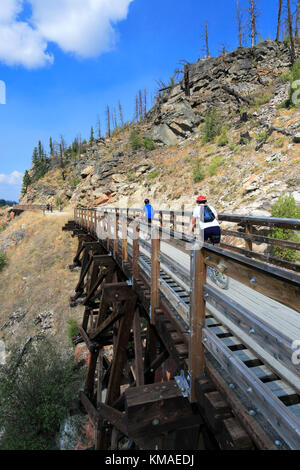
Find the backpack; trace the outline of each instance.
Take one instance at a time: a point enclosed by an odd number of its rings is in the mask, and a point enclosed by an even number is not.
[[[213,222],[215,219],[216,218],[214,214],[210,208],[209,206],[205,205],[204,208],[204,223],[206,223]]]

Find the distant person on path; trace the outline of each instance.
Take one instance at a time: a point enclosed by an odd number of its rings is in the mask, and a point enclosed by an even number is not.
[[[144,204],[145,204],[143,208],[144,213],[145,217],[146,218],[148,222],[148,226],[151,227],[152,220],[154,217],[154,210],[151,204],[150,203],[149,199],[145,199]]]
[[[207,198],[204,196],[199,196],[196,202],[197,206],[194,210],[189,229],[189,234],[192,235],[194,231],[197,221],[198,220],[200,231],[201,240],[210,242],[213,244],[219,244],[221,240],[221,232],[220,225],[218,221],[218,215],[216,210],[212,207],[207,204]]]

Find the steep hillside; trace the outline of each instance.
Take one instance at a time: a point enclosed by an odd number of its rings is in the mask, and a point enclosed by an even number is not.
[[[71,272],[67,267],[74,255],[76,242],[69,236],[60,230],[70,216],[64,215],[44,216],[38,213],[24,213],[13,221],[9,225],[0,235],[0,252],[6,251],[8,261],[6,266],[0,273],[0,339],[4,340],[6,345],[17,344],[21,347],[31,338],[55,337],[55,342],[65,347],[69,346],[67,334],[67,322],[69,318],[81,319],[80,309],[70,309],[68,300],[74,289],[78,276],[78,272]]]
[[[146,194],[157,207],[190,208],[194,202],[194,194],[205,193],[220,211],[235,211],[268,215],[273,202],[281,194],[291,193],[300,204],[299,182],[300,158],[299,144],[300,107],[285,108],[284,104],[290,95],[290,53],[288,44],[268,41],[249,49],[241,48],[222,56],[185,65],[182,80],[169,86],[158,95],[156,104],[143,121],[115,130],[110,138],[95,140],[87,145],[86,152],[73,158],[65,156],[63,164],[58,156],[50,159],[48,173],[28,189],[20,202],[25,203],[62,203],[65,207],[86,206],[92,207],[103,204],[141,205]],[[296,48],[300,56],[300,43]]]

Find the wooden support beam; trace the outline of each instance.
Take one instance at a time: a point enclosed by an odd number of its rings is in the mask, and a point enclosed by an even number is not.
[[[126,359],[126,351],[128,344],[130,333],[132,323],[137,299],[136,295],[133,292],[128,300],[126,300],[124,307],[124,315],[121,320],[119,329],[118,334],[117,343],[115,348],[110,377],[108,387],[106,399],[106,404],[111,405],[120,395],[120,388],[122,376],[122,372]]]
[[[122,220],[122,260],[123,262],[127,262],[128,258],[127,247],[127,234],[128,222],[126,217],[123,217]]]
[[[152,245],[151,268],[151,323],[155,326],[156,318],[156,309],[160,309],[160,288],[159,284],[160,274],[160,263],[159,259],[160,253],[160,233],[155,227],[152,231]]]
[[[206,267],[202,250],[198,249],[191,252],[191,285],[190,308],[190,327],[189,358],[189,369],[191,376],[191,385],[190,402],[196,402],[195,381],[196,377],[202,376],[204,372],[205,359],[204,354],[204,348],[202,342],[202,330],[205,325],[206,306],[203,289],[206,282]]]
[[[137,222],[133,222],[133,248],[132,269],[133,278],[138,280],[139,272],[139,266],[138,262],[139,254],[139,227]]]
[[[140,319],[139,310],[137,309],[134,316],[133,323],[134,344],[135,354],[135,366],[136,384],[138,387],[144,385],[144,370],[143,351],[141,334]]]

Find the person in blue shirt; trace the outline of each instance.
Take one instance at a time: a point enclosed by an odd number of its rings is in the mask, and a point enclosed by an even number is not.
[[[150,203],[149,199],[145,199],[144,204],[145,204],[143,208],[144,214],[146,219],[147,219],[149,227],[151,227],[151,223],[153,218],[154,218],[154,210],[151,204]]]

